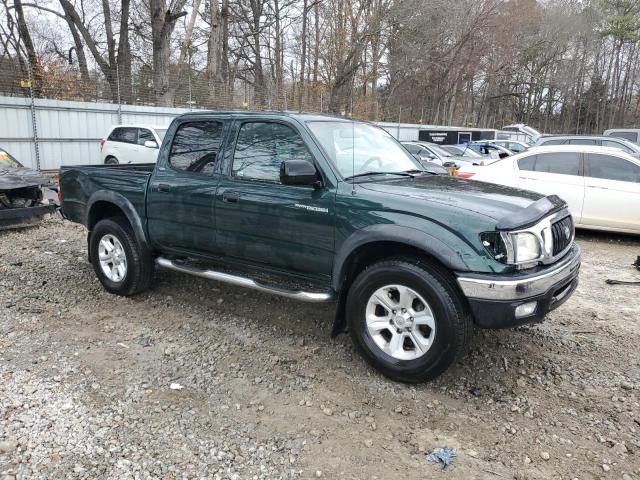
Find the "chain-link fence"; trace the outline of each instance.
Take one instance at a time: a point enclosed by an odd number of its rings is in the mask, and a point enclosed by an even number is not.
[[[215,78],[208,72],[184,65],[180,67],[173,65],[165,75],[159,75],[148,65],[133,66],[130,72],[121,72],[118,67],[108,70],[106,76],[100,68],[91,68],[84,71],[61,62],[48,64],[45,68],[38,66],[31,68],[12,59],[0,58],[0,96],[19,96],[60,100],[195,109],[201,109],[298,111],[335,114],[370,120],[379,120],[377,104],[372,94],[361,89],[351,89],[348,93],[338,94],[324,83],[311,78],[279,80],[268,71],[264,72],[258,82],[253,78],[246,78],[238,72],[228,74],[229,79]]]
[[[114,124],[143,124],[168,125],[172,118],[186,111],[200,109],[217,110],[294,111],[335,114],[357,119],[378,120],[376,102],[372,93],[358,89],[347,89],[347,94],[339,95],[324,83],[312,79],[276,81],[269,71],[264,71],[260,83],[237,72],[232,80],[213,79],[208,72],[185,66],[178,68],[175,64],[165,76],[157,76],[148,65],[137,66],[129,72],[116,67],[105,74],[100,68],[94,68],[84,71],[67,62],[49,63],[44,67],[37,65],[30,68],[28,64],[0,57],[0,123],[5,125],[0,131],[0,147],[7,149],[26,166],[44,170],[54,170],[64,164],[100,163],[98,144]]]

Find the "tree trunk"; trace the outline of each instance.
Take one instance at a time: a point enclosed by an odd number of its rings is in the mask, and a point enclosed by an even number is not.
[[[308,13],[308,0],[303,0],[302,17],[302,28],[301,39],[302,43],[301,48],[301,53],[300,72],[298,94],[298,109],[303,111],[303,101],[305,89],[305,72],[307,57],[307,27],[308,23],[307,19]]]
[[[221,57],[222,50],[221,45],[222,41],[221,32],[220,14],[218,0],[212,0],[210,6],[211,15],[209,36],[208,41],[207,66],[207,76],[209,95],[212,106],[218,107],[227,106],[223,94],[223,83],[221,67],[222,58]]]
[[[172,12],[166,5],[165,0],[149,0],[151,20],[153,63],[153,79],[155,99],[157,106],[172,106],[174,101],[174,91],[171,87],[170,82],[170,57],[171,49],[170,40],[177,20],[186,14],[186,12],[181,11],[187,0],[181,0],[177,2],[174,8],[175,12]]]
[[[40,95],[42,91],[42,70],[28,27],[27,22],[25,18],[21,0],[14,0],[14,4],[15,8],[18,25],[18,29],[22,45],[23,44],[26,51],[33,82],[32,88],[36,96]],[[18,56],[20,56],[19,51],[18,52]]]
[[[319,2],[314,3],[314,28],[315,32],[314,45],[313,76],[312,75],[313,82],[314,96],[317,103],[318,100],[318,81],[319,77],[320,35],[320,19]]]
[[[251,0],[252,20],[252,25],[253,47],[255,56],[254,63],[254,102],[257,108],[264,106],[264,76],[262,64],[261,43],[261,19],[263,11],[263,0]]]
[[[133,104],[133,98],[131,62],[131,50],[129,38],[129,18],[130,0],[122,0],[122,6],[120,22],[119,39],[117,53],[117,61],[120,86],[120,90],[121,102],[128,104]]]
[[[283,49],[282,41],[283,35],[281,24],[281,13],[279,0],[273,0],[274,4],[275,27],[274,64],[274,77],[276,105],[278,105],[281,109],[284,102],[284,80],[283,76],[284,72],[283,57],[282,53]]]

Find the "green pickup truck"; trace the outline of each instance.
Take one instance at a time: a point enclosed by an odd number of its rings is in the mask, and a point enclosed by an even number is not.
[[[475,327],[502,328],[539,320],[570,297],[579,282],[580,250],[574,242],[574,226],[566,204],[560,198],[483,183],[430,174],[387,132],[369,123],[319,115],[246,112],[197,112],[176,117],[166,134],[155,165],[70,166],[59,169],[63,213],[68,220],[84,224],[88,231],[88,256],[104,289],[118,295],[133,295],[149,288],[158,267],[310,302],[336,302],[333,335],[347,330],[364,357],[380,372],[398,381],[419,382],[437,377],[464,351]]]

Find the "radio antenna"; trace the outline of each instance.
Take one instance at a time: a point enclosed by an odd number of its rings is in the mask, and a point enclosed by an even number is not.
[[[352,130],[352,195],[355,195],[355,123],[351,117],[350,122],[351,120]]]

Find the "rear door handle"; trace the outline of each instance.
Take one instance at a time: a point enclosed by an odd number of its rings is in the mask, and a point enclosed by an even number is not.
[[[592,185],[588,185],[589,188],[601,189],[608,190],[610,189],[608,187]]]
[[[171,189],[171,185],[167,184],[157,184],[154,190],[158,192],[169,192]]]
[[[238,203],[238,202],[240,198],[240,194],[236,192],[224,192],[222,196],[223,201],[229,203]]]

